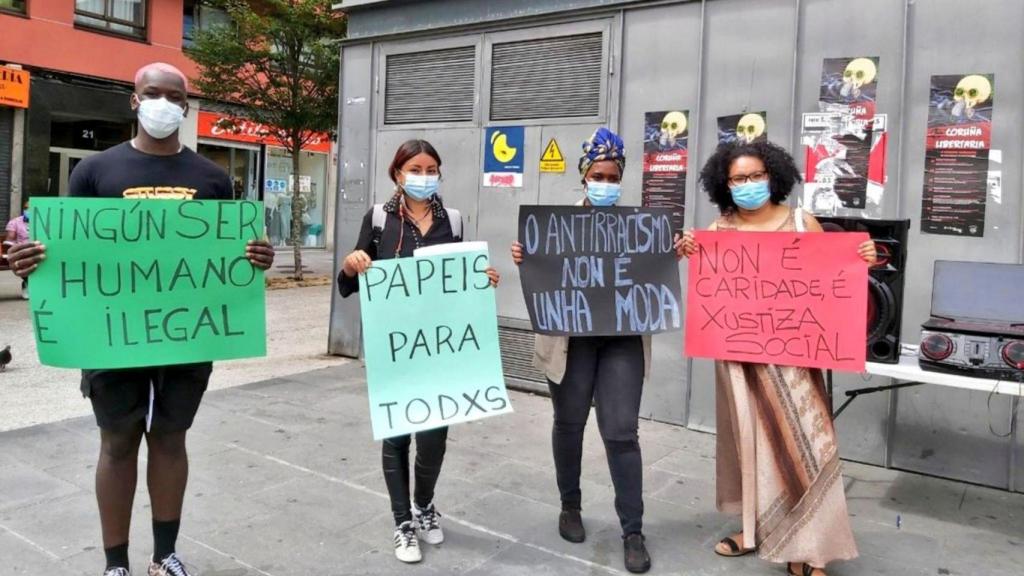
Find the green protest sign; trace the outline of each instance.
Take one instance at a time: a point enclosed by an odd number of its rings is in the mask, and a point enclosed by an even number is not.
[[[264,274],[245,259],[245,243],[263,236],[264,216],[262,203],[229,201],[193,201],[74,198],[33,198],[30,220],[32,238],[47,246],[46,258],[31,277],[30,304],[40,362],[51,366],[92,369],[155,366],[257,356],[266,354]]]
[[[426,257],[406,258],[376,261],[359,279],[364,349],[374,439],[381,439],[512,412],[503,378],[498,336],[495,294],[484,271],[489,263],[487,251],[473,251]]]

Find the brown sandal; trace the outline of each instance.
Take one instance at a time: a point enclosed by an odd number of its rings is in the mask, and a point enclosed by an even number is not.
[[[718,543],[724,544],[729,548],[730,552],[728,553],[724,553],[719,550],[717,546],[714,549],[715,553],[724,557],[737,557],[744,556],[753,552],[757,549],[755,548],[741,548],[735,540],[730,537],[725,537]]]

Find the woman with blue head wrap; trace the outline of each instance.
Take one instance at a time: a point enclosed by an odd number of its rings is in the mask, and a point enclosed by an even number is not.
[[[624,144],[620,136],[603,127],[595,131],[589,140],[583,143],[583,154],[579,161],[579,168],[587,196],[586,203],[595,206],[611,206],[617,203],[621,195],[621,179],[625,166]]]
[[[637,432],[643,382],[649,372],[651,343],[649,336],[630,335],[571,337],[538,335],[535,342],[534,364],[546,373],[554,409],[552,443],[562,510],[559,519],[559,535],[571,542],[584,542],[585,531],[582,521],[580,480],[584,430],[592,404],[596,404],[598,428],[605,445],[608,463],[615,490],[615,506],[623,533],[625,566],[630,572],[641,573],[650,570],[651,562],[643,537],[642,461]],[[620,136],[602,126],[584,144],[578,167],[586,195],[576,205],[598,208],[617,205],[621,196],[621,181],[625,166],[625,146]],[[517,242],[512,247],[513,260],[518,265],[523,259],[522,246]],[[682,257],[682,240],[677,238],[677,256]]]

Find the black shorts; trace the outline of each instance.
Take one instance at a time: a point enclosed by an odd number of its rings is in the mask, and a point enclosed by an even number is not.
[[[212,363],[201,363],[156,367],[103,370],[82,370],[82,394],[90,399],[98,426],[102,429],[117,432],[128,430],[145,423],[150,410],[150,395],[152,390],[153,395],[151,432],[158,433],[179,432],[190,428],[207,387],[212,370]]]

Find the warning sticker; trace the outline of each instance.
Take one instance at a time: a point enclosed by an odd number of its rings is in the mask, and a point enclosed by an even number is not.
[[[545,149],[540,162],[540,172],[545,173],[565,173],[565,159],[555,139],[552,138]]]

